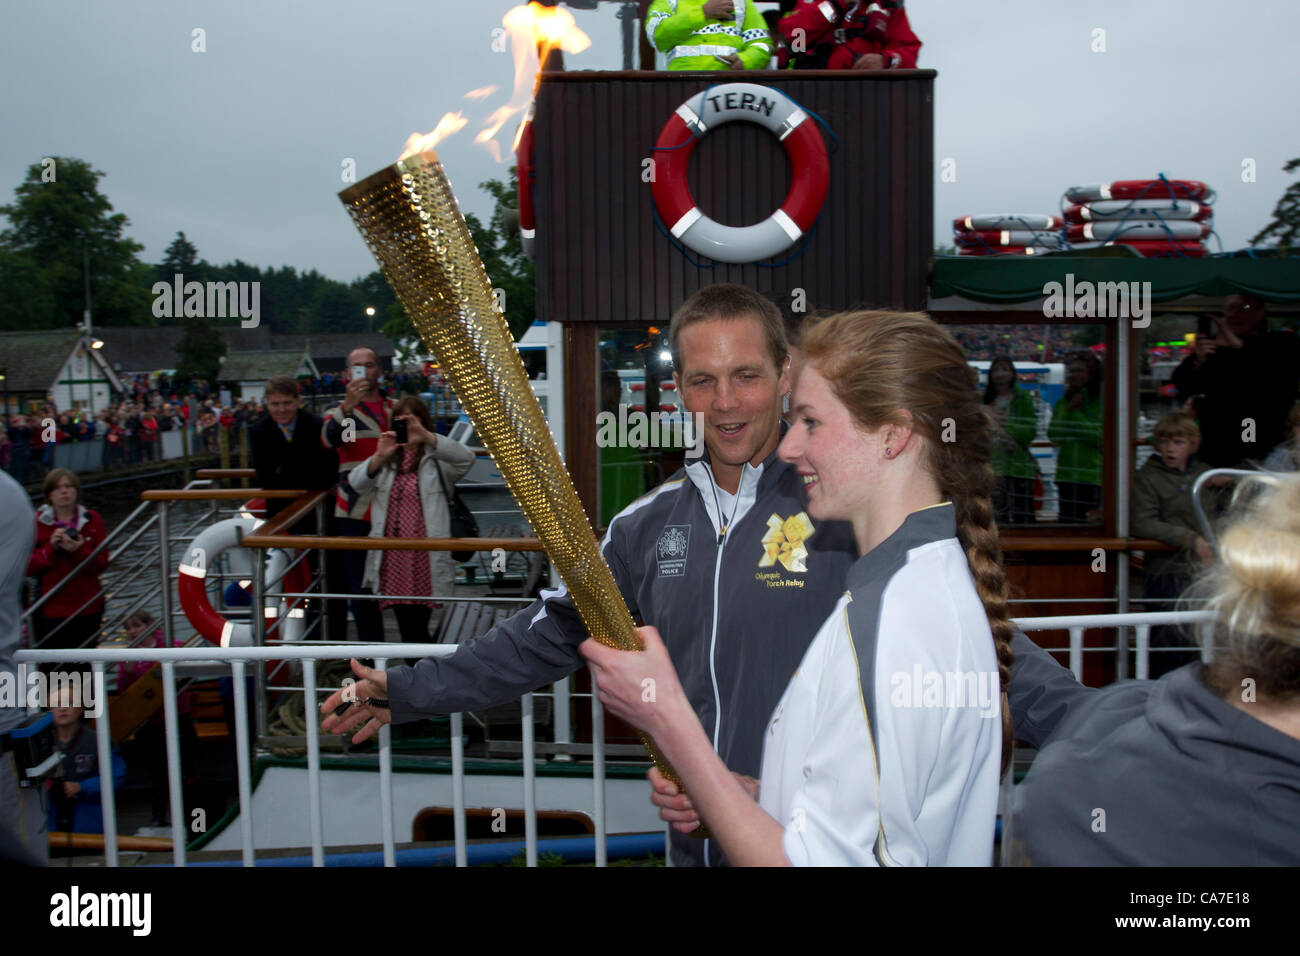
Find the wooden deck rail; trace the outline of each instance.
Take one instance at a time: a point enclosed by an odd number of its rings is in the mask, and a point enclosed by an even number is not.
[[[229,479],[236,480],[243,479],[255,479],[257,475],[255,469],[233,468],[202,468],[195,471],[195,479],[202,479],[216,480]]]
[[[254,489],[230,488],[215,488],[211,489],[151,489],[140,493],[143,501],[198,501],[221,500],[246,500],[254,498],[273,499],[284,499],[297,498],[310,493],[306,490]]]
[[[243,537],[243,546],[253,548],[317,548],[325,550],[390,550],[479,551],[501,549],[507,551],[544,551],[539,539],[533,538],[386,538],[268,534],[258,533]]]

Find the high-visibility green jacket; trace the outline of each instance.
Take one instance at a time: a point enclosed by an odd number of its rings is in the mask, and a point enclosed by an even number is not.
[[[1102,399],[1098,398],[1086,400],[1078,410],[1070,410],[1068,399],[1062,398],[1056,403],[1048,430],[1048,438],[1059,445],[1057,466],[1055,478],[1060,481],[1100,485],[1102,469],[1103,413]]]
[[[668,56],[668,70],[722,70],[730,68],[717,57],[737,54],[747,70],[767,68],[770,60],[772,45],[765,21],[752,0],[735,0],[735,16],[725,19],[709,19],[703,12],[704,0],[653,0],[646,17],[646,33],[653,46]]]
[[[1000,428],[994,435],[990,450],[990,462],[997,476],[1031,479],[1037,476],[1038,472],[1030,447],[1037,432],[1037,418],[1033,397],[1028,391],[1015,387]]]

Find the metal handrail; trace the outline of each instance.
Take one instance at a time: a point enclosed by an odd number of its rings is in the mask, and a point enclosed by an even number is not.
[[[171,806],[173,859],[176,866],[186,866],[187,854],[177,726],[177,663],[190,661],[229,661],[232,670],[235,708],[241,859],[244,866],[255,866],[250,748],[245,679],[248,665],[271,660],[302,661],[304,698],[313,702],[321,689],[316,680],[316,662],[374,655],[376,669],[386,670],[389,656],[430,657],[454,654],[456,647],[440,644],[329,644],[314,641],[310,645],[227,648],[217,647],[101,649],[79,652],[20,650],[15,654],[17,663],[79,663],[88,657],[100,682],[106,664],[144,660],[161,662],[164,691],[163,707]],[[1141,635],[1155,625],[1213,621],[1209,612],[1157,612],[1141,614],[1100,614],[1017,619],[1016,623],[1027,631],[1062,629],[1092,629],[1128,626],[1138,627],[1139,677],[1143,677],[1148,649]],[[324,865],[324,834],[319,725],[316,720],[307,720],[308,807],[313,866]],[[111,762],[108,710],[99,719],[98,746],[106,864],[117,867],[119,850]],[[456,865],[466,866],[467,856],[463,714],[451,714],[451,751]],[[593,732],[592,755],[593,811],[596,833],[597,865],[603,865],[606,834],[604,789],[606,756],[599,696],[590,696]],[[385,866],[395,866],[395,829],[392,782],[391,726],[383,726],[379,734],[379,797]],[[536,794],[532,760],[523,760],[526,864],[536,865]],[[524,755],[528,755],[533,738],[532,694],[520,697],[524,731]],[[1010,823],[1011,803],[1003,804],[1004,830]]]
[[[1195,516],[1203,532],[1203,536],[1212,549],[1218,550],[1217,537],[1201,499],[1201,490],[1211,481],[1219,477],[1249,477],[1274,487],[1280,487],[1284,481],[1300,480],[1300,475],[1283,474],[1267,471],[1227,468],[1214,468],[1201,473],[1194,482],[1192,490],[1192,498]]]

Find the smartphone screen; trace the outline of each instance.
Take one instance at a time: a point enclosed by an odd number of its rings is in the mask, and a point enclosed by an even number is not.
[[[366,378],[366,370],[364,366],[360,365],[353,365],[351,368],[351,379],[354,380]]]
[[[407,443],[409,439],[408,428],[408,422],[404,419],[397,419],[393,421],[392,429],[395,434],[397,443],[402,444]]]

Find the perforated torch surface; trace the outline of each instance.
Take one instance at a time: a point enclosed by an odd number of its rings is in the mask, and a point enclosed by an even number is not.
[[[504,316],[497,308],[488,277],[436,154],[427,151],[394,164],[345,190],[339,195],[427,347],[432,352],[532,528],[562,578],[591,636],[605,645],[626,650],[641,650],[641,642],[612,574],[600,554],[597,541],[532,390]],[[661,770],[667,767],[644,736]]]

